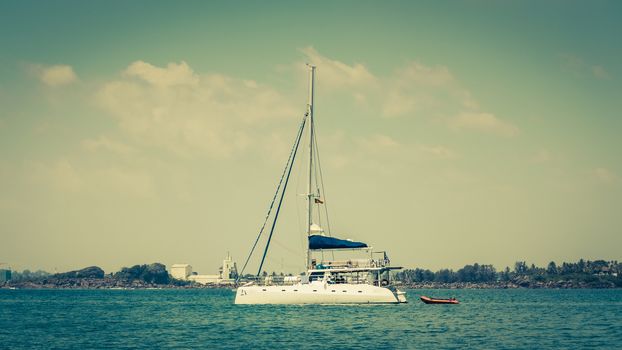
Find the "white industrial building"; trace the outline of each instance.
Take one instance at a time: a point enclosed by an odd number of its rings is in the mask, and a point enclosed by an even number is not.
[[[238,275],[237,270],[237,266],[228,253],[228,255],[223,261],[222,265],[219,270],[219,274],[215,275],[201,275],[192,271],[192,266],[188,264],[173,264],[171,267],[171,274],[173,278],[181,280],[193,281],[202,284],[233,284]]]
[[[170,272],[171,276],[176,279],[181,280],[187,280],[188,276],[192,275],[192,266],[188,264],[173,264],[171,267]]]

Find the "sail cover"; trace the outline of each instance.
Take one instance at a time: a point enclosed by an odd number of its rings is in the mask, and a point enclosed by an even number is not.
[[[368,246],[366,243],[347,240],[324,236],[318,235],[311,235],[308,237],[309,245],[309,249],[342,249],[363,248],[367,248]]]

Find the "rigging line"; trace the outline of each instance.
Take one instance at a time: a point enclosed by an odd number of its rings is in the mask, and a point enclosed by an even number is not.
[[[300,255],[300,251],[296,251],[275,239],[274,238],[273,243],[274,243],[280,247],[286,252],[298,257]]]
[[[298,198],[299,194],[296,194],[296,201],[295,199],[296,207],[297,221],[298,225],[298,229],[305,227],[301,220],[301,210],[305,209],[301,209],[301,202]],[[304,168],[300,163],[297,170],[298,174],[297,175],[296,192],[301,188],[300,184]],[[305,245],[308,244],[308,239],[305,239],[304,235],[300,234],[299,235],[301,252],[305,250]],[[305,148],[303,147],[301,151],[300,158],[304,159],[305,155]],[[303,230],[305,233],[306,235],[306,230]],[[307,240],[307,242],[304,241]]]
[[[331,231],[330,221],[329,218],[327,204],[326,191],[325,186],[323,182],[323,176],[319,150],[317,141],[315,144],[315,154],[317,159],[317,163],[319,171],[320,182],[324,197],[323,201],[324,209],[326,217],[327,227],[329,237],[332,236]],[[334,254],[335,253],[331,251],[331,255],[333,260],[335,259]],[[319,214],[319,209],[318,212]]]
[[[315,153],[316,155],[319,172],[320,182],[324,197],[324,206],[329,236],[333,236],[331,234],[331,230],[329,217],[328,212],[326,196],[326,190],[323,181],[323,176],[320,158],[320,155],[318,147],[317,142],[315,144]]]
[[[322,200],[322,193],[320,190],[320,182],[318,179],[319,170],[318,172],[319,165],[318,162],[313,162],[313,177],[315,181],[315,192],[314,196],[318,196],[314,199],[314,204],[317,209],[318,226],[323,227],[322,219],[321,206],[320,202],[315,201],[317,199]],[[312,121],[314,130],[312,147],[313,147],[314,160],[316,159],[320,160],[317,157],[317,133],[315,130],[315,121],[316,120]],[[328,234],[331,236],[329,230]]]
[[[315,206],[317,209],[317,213],[318,223],[321,228],[323,226],[322,219],[320,203],[316,201],[317,199],[322,200],[320,189],[320,183],[318,180],[318,175],[319,173],[318,168],[319,166],[317,162],[314,162],[313,170],[315,183],[315,192],[317,197],[314,201]],[[314,158],[317,158],[317,139],[316,132],[313,133],[314,140],[313,144],[314,152]],[[315,123],[315,121],[312,122]],[[330,237],[330,231],[329,234]]]
[[[298,133],[295,145],[293,151],[289,168],[287,172],[287,176],[285,180],[275,215],[269,235],[267,240],[266,245],[258,271],[257,276],[261,273],[261,271],[273,234],[281,207],[286,190],[289,180],[293,165],[302,136],[308,113],[306,113]]]
[[[257,245],[259,240],[262,235],[268,220],[277,197],[286,172],[289,166],[292,162],[292,157],[299,142],[300,135],[301,131],[304,127],[305,122],[308,114],[305,114],[299,128],[299,132],[296,138],[285,167],[282,174],[276,191],[270,204],[269,209],[259,233],[245,262],[241,271],[237,276],[242,276],[245,269]]]

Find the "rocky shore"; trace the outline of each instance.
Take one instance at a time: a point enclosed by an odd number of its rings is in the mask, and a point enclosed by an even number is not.
[[[221,288],[230,289],[236,286],[230,285],[202,284],[190,281],[184,281],[173,279],[169,274],[164,265],[160,263],[154,263],[121,268],[117,273],[105,274],[101,267],[91,266],[78,270],[55,274],[23,275],[18,278],[4,282],[0,282],[0,289],[178,289]],[[399,273],[393,279],[397,286],[409,289],[514,289],[518,288],[541,289],[621,288],[622,284],[617,269],[615,275],[604,275],[602,270],[598,274],[590,273],[563,275],[544,274],[532,275],[512,275],[506,272],[503,278],[490,278],[483,282],[481,278],[479,282],[454,282],[432,282],[430,277],[427,281],[409,282],[414,280],[404,278],[407,272],[414,272],[414,277],[418,276],[417,272],[423,272],[422,276],[433,273],[429,271],[406,270],[401,277]],[[469,266],[464,268],[456,273],[458,275]],[[480,266],[476,264],[473,268]]]
[[[588,283],[579,281],[570,281],[552,281],[542,282],[524,281],[490,282],[472,283],[474,282],[455,282],[451,283],[429,282],[423,282],[408,284],[401,285],[410,289],[516,289],[520,288],[537,289],[583,289],[594,288],[598,289],[609,288],[617,288],[614,283],[606,281],[601,281]]]
[[[231,286],[224,286],[204,285],[188,281],[182,281],[173,279],[168,273],[164,265],[159,263],[152,263],[154,264],[135,265],[131,267],[126,267],[113,274],[105,274],[101,268],[96,266],[91,266],[78,270],[33,278],[10,280],[6,282],[0,283],[0,289],[178,289],[201,288],[231,288]]]
[[[108,277],[100,278],[57,278],[51,277],[37,281],[23,281],[17,282],[13,281],[0,284],[0,289],[212,289],[217,288],[230,289],[236,287],[232,285],[208,285],[178,281],[165,284],[152,283],[139,280],[120,280]],[[606,282],[594,283],[588,283],[573,281],[538,282],[522,281],[509,281],[507,282],[489,282],[483,283],[461,282],[448,283],[430,282],[424,282],[408,284],[399,284],[400,287],[410,289],[516,289],[520,288],[533,289],[557,289],[616,288],[615,284]]]
[[[225,288],[224,286],[204,285],[196,283],[178,283],[160,284],[147,282],[139,280],[134,280],[128,281],[105,277],[106,278],[48,278],[37,281],[10,281],[0,285],[0,289],[185,289],[208,288]],[[227,288],[232,288],[229,285]]]

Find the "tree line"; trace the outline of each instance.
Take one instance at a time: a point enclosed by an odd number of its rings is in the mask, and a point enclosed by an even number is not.
[[[40,270],[33,272],[27,269],[20,272],[13,270],[11,280],[13,282],[34,282],[41,281],[45,279],[72,279],[89,278],[102,279],[105,277],[117,280],[130,281],[142,281],[147,283],[162,284],[169,284],[172,280],[167,271],[165,265],[158,263],[148,264],[136,265],[129,267],[123,267],[120,271],[106,275],[101,267],[92,266],[77,270],[60,273],[51,274],[47,272]]]
[[[617,261],[594,260],[594,261],[581,259],[573,263],[564,262],[558,266],[553,260],[545,267],[539,267],[534,264],[529,265],[524,261],[516,262],[513,269],[507,267],[501,271],[497,271],[493,265],[475,263],[471,265],[466,265],[456,271],[449,269],[441,269],[435,272],[428,269],[417,268],[404,270],[396,273],[395,278],[404,283],[436,282],[441,283],[471,282],[476,283],[506,281],[527,280],[537,282],[568,280],[574,280],[588,283],[603,280],[609,281],[622,288],[622,264]]]

